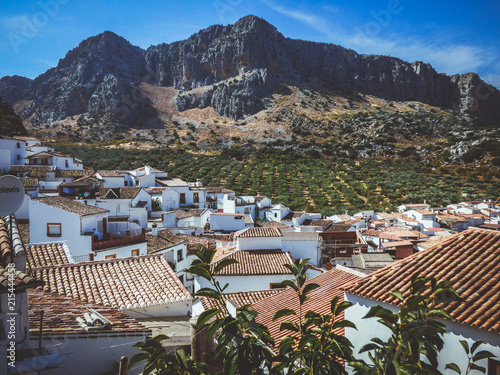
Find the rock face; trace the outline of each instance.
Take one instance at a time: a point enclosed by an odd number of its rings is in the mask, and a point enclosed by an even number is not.
[[[86,112],[93,116],[131,125],[154,123],[157,114],[152,104],[139,87],[141,82],[162,86],[172,86],[180,91],[177,104],[179,110],[212,106],[218,114],[234,119],[241,119],[268,107],[270,97],[285,85],[304,86],[311,81],[320,82],[330,90],[342,93],[358,92],[397,101],[418,101],[453,111],[480,125],[497,125],[500,118],[500,91],[483,82],[475,73],[450,76],[439,74],[428,64],[420,62],[409,63],[393,57],[360,54],[337,45],[311,42],[286,38],[267,22],[255,16],[247,16],[228,26],[215,25],[201,31],[183,41],[153,46],[144,51],[111,32],[107,32],[85,40],[62,59],[57,66],[38,77],[32,82],[12,77],[5,77],[0,80],[0,96],[13,105],[23,99],[32,102],[20,112],[21,117],[39,124]]]
[[[14,113],[14,111],[10,105],[6,103],[0,97],[0,135],[5,136],[12,136],[16,135],[21,136],[26,136],[27,133],[19,116]]]

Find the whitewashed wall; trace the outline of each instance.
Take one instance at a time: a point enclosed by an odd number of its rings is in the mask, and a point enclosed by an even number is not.
[[[282,237],[251,237],[245,238],[237,237],[237,244],[238,250],[249,250],[282,249]]]

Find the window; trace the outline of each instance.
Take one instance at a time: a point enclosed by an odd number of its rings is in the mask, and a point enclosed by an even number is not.
[[[185,204],[186,202],[186,198],[185,193],[180,193],[180,204]]]
[[[20,143],[18,141],[17,146],[17,148],[20,148]]]
[[[177,262],[179,262],[183,260],[183,258],[182,249],[178,250],[177,251]]]
[[[183,285],[184,283],[184,275],[180,275],[179,278],[179,279]]]
[[[106,254],[105,259],[116,259],[116,254],[110,254],[112,255],[107,255]]]
[[[133,249],[131,252],[131,256],[139,256],[139,249]]]
[[[60,237],[62,233],[61,226],[61,224],[59,223],[47,223],[47,236],[50,237]]]
[[[277,213],[274,213],[274,217],[277,218]]]
[[[283,284],[279,283],[270,283],[270,289],[278,289],[285,288],[285,286]]]
[[[69,166],[67,158],[65,161],[65,167],[68,168]]]
[[[199,203],[199,193],[197,192],[195,193],[193,193],[193,202],[195,203]]]
[[[250,214],[250,208],[249,207],[245,207],[244,209],[244,213],[246,214]]]
[[[488,362],[488,375],[500,375],[500,362],[496,360],[493,359],[489,359]]]
[[[17,160],[20,160],[21,158],[21,156],[19,155],[17,155]]]

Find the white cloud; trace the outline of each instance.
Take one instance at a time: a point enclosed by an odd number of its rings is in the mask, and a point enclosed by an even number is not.
[[[500,74],[486,74],[483,78],[485,82],[486,82],[494,86],[499,89],[500,89]]]
[[[421,61],[431,64],[436,70],[450,75],[474,71],[491,63],[495,58],[495,53],[477,46],[453,44],[442,41],[428,41],[416,36],[411,38],[395,35],[385,38],[381,36],[385,26],[372,21],[353,30],[351,26],[344,28],[340,25],[336,24],[334,29],[332,24],[319,15],[286,8],[269,0],[259,0],[264,4],[283,15],[300,21],[323,34],[329,42],[337,43],[347,48],[353,49],[360,53],[388,55],[400,58],[406,61]],[[348,28],[351,32],[345,33]]]

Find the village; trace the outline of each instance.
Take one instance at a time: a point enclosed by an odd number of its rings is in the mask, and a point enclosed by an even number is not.
[[[206,297],[192,297],[198,290],[210,286],[205,279],[186,272],[194,258],[193,253],[200,244],[215,252],[212,266],[228,257],[239,261],[217,275],[221,285],[228,284],[223,300],[229,312],[248,304],[259,313],[257,320],[266,325],[276,341],[285,336],[272,316],[283,306],[295,306],[294,294],[281,283],[292,278],[290,270],[282,265],[309,258],[308,277],[320,286],[307,303],[309,309],[325,311],[334,295],[355,304],[345,312],[345,318],[354,322],[359,329],[343,332],[357,348],[379,334],[377,327],[362,319],[369,307],[376,303],[391,306],[390,292],[407,284],[414,272],[449,280],[458,286],[464,299],[449,312],[455,320],[447,324],[449,333],[441,356],[453,358],[460,339],[484,342],[483,347],[496,355],[496,359],[483,359],[484,365],[492,375],[500,372],[500,206],[498,202],[465,200],[442,207],[433,207],[425,202],[399,205],[398,212],[378,212],[367,210],[350,215],[346,213],[324,217],[319,213],[295,211],[265,196],[240,196],[225,187],[204,187],[201,181],[185,181],[149,165],[131,170],[92,170],[70,155],[60,154],[33,137],[4,137],[0,138],[0,172],[19,178],[24,188],[24,200],[16,212],[0,218],[0,351],[14,354],[14,360],[1,354],[0,367],[10,374],[31,373],[67,374],[84,367],[87,374],[116,373],[121,356],[131,357],[139,351],[133,344],[159,334],[171,336],[164,344],[167,352],[183,346],[191,349],[191,353],[204,353],[208,344],[194,331],[193,322],[199,314],[221,303]],[[142,372],[139,366],[129,374]],[[13,316],[16,324],[8,325]]]

